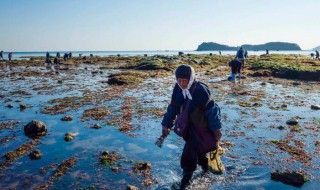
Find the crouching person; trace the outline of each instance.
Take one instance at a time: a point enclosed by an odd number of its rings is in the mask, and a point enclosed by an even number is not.
[[[206,157],[206,153],[215,149],[218,147],[221,136],[221,118],[219,106],[211,99],[211,95],[207,85],[195,79],[195,72],[192,66],[186,65],[181,65],[175,70],[176,83],[173,90],[171,102],[168,107],[162,121],[162,136],[168,136],[172,127],[176,134],[180,136],[184,139],[185,143],[181,157],[180,164],[183,171],[182,179],[180,185],[180,189],[185,189],[189,184],[192,178],[193,173],[199,164],[205,172],[208,170],[208,158]]]
[[[239,79],[241,79],[241,68],[243,68],[243,64],[240,60],[236,59],[233,60],[228,63],[229,65],[230,68],[231,66],[231,73],[229,77],[228,78],[229,81],[235,81],[235,78],[238,73],[239,75]]]

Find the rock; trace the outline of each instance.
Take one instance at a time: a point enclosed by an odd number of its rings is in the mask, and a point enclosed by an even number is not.
[[[66,133],[64,139],[67,143],[68,142],[72,140],[73,138],[73,136],[69,135],[71,134]]]
[[[277,127],[279,130],[283,130],[287,128],[284,126],[279,126]]]
[[[315,146],[320,147],[320,141],[318,140],[319,141],[315,141]]]
[[[288,171],[282,172],[278,170],[276,170],[271,173],[271,179],[277,181],[279,181],[283,183],[297,187],[300,187],[306,182],[310,180],[302,174],[295,171]]]
[[[316,110],[320,110],[320,105],[311,105],[311,109]]]
[[[115,172],[119,171],[119,168],[115,166],[110,168],[112,169],[111,170]]]
[[[60,119],[63,121],[72,121],[73,119],[73,117],[71,116],[65,116]]]
[[[292,118],[286,122],[286,124],[291,125],[297,125],[298,123],[298,119],[294,118]]]
[[[7,106],[8,108],[12,108],[15,107],[11,104],[8,104]]]
[[[98,123],[94,125],[93,128],[98,129],[100,129],[102,127],[98,124],[100,123]]]
[[[262,86],[267,84],[264,82],[263,82],[259,85],[263,85]]]
[[[25,104],[20,104],[20,110],[22,110],[26,109],[27,105]]]
[[[29,156],[32,160],[35,159],[37,160],[41,158],[42,156],[42,154],[40,150],[34,150],[36,151],[32,151],[29,155]]]
[[[180,51],[179,53],[178,51],[178,55],[181,56],[184,54],[184,53]]]
[[[127,190],[138,190],[140,189],[136,187],[131,185],[128,185],[126,189]]]
[[[32,120],[32,121],[28,123],[28,124],[24,126],[24,131],[25,135],[31,138],[34,138],[46,135],[47,131],[47,128],[44,122],[36,120]]]
[[[58,84],[62,84],[62,80],[58,80]]]
[[[296,85],[301,85],[301,83],[299,82],[293,82],[292,85],[298,86]]]

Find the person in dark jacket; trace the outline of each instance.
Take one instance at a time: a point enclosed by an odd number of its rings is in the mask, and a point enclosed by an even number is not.
[[[11,62],[13,55],[13,53],[11,51],[8,55],[9,62]]]
[[[228,76],[228,81],[235,81],[236,74],[239,74],[239,80],[241,77],[241,68],[243,68],[243,66],[244,66],[242,62],[237,59],[235,59],[233,60],[228,63],[229,65],[230,68],[231,66],[231,73],[229,77]]]
[[[2,51],[1,50],[0,55],[1,60],[4,60],[4,54],[3,56],[4,52]]]
[[[182,112],[186,106],[186,102],[189,101],[188,112],[188,129],[183,137],[185,143],[180,162],[181,167],[183,171],[183,176],[180,185],[180,189],[185,189],[190,183],[193,173],[197,169],[197,164],[201,166],[204,171],[208,171],[208,158],[206,157],[206,153],[199,153],[199,146],[201,139],[197,139],[196,128],[202,126],[208,128],[208,133],[212,133],[215,138],[215,147],[217,147],[222,134],[220,130],[221,126],[221,115],[219,106],[211,99],[211,95],[207,85],[203,83],[199,82],[195,79],[195,73],[193,67],[186,65],[180,65],[175,72],[177,82],[173,90],[171,101],[163,118],[162,123],[162,136],[166,136],[169,135],[170,131],[173,127],[176,116]]]

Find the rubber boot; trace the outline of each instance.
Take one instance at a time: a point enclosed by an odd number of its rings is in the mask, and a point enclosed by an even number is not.
[[[180,184],[180,190],[185,190],[190,183],[193,173],[193,172],[188,171],[184,171],[183,173],[183,177]]]

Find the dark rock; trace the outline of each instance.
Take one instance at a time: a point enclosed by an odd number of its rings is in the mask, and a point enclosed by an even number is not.
[[[15,107],[11,104],[8,104],[7,106],[8,108],[12,108]]]
[[[298,86],[296,85],[301,85],[301,83],[299,82],[293,82],[292,85]]]
[[[297,125],[298,123],[298,119],[294,118],[292,118],[286,122],[286,124],[291,125]]]
[[[320,110],[320,105],[311,105],[311,109],[316,110]]]
[[[68,142],[72,140],[73,139],[73,135],[72,137],[69,133],[66,133],[64,139],[67,143]]]
[[[40,150],[34,150],[36,151],[32,151],[29,155],[30,158],[32,159],[36,159],[37,160],[41,158],[42,156],[42,154]]]
[[[71,116],[65,116],[60,119],[63,121],[72,121],[73,119],[73,117]]]
[[[262,82],[261,85],[266,85],[266,83],[264,82]]]
[[[47,131],[47,128],[43,121],[33,120],[32,121],[28,123],[28,124],[24,126],[24,131],[25,135],[31,138],[34,138],[46,135]]]
[[[27,105],[25,104],[20,104],[20,110],[22,110],[26,109]]]
[[[251,76],[256,77],[268,77],[272,76],[272,72],[267,70],[263,71],[258,71],[254,72]]]
[[[185,53],[182,52],[178,52],[178,55],[181,56]]]
[[[139,190],[139,188],[131,185],[128,185],[126,189],[127,190]]]
[[[279,130],[283,130],[287,128],[284,126],[279,126],[277,127]]]
[[[62,84],[62,80],[58,80],[58,84]]]
[[[302,174],[295,171],[288,171],[282,172],[278,170],[276,170],[271,173],[271,179],[277,181],[279,181],[283,183],[297,187],[300,187],[306,182],[310,180]]]
[[[98,129],[100,129],[102,127],[98,124],[100,123],[98,123],[94,125],[93,128]]]

